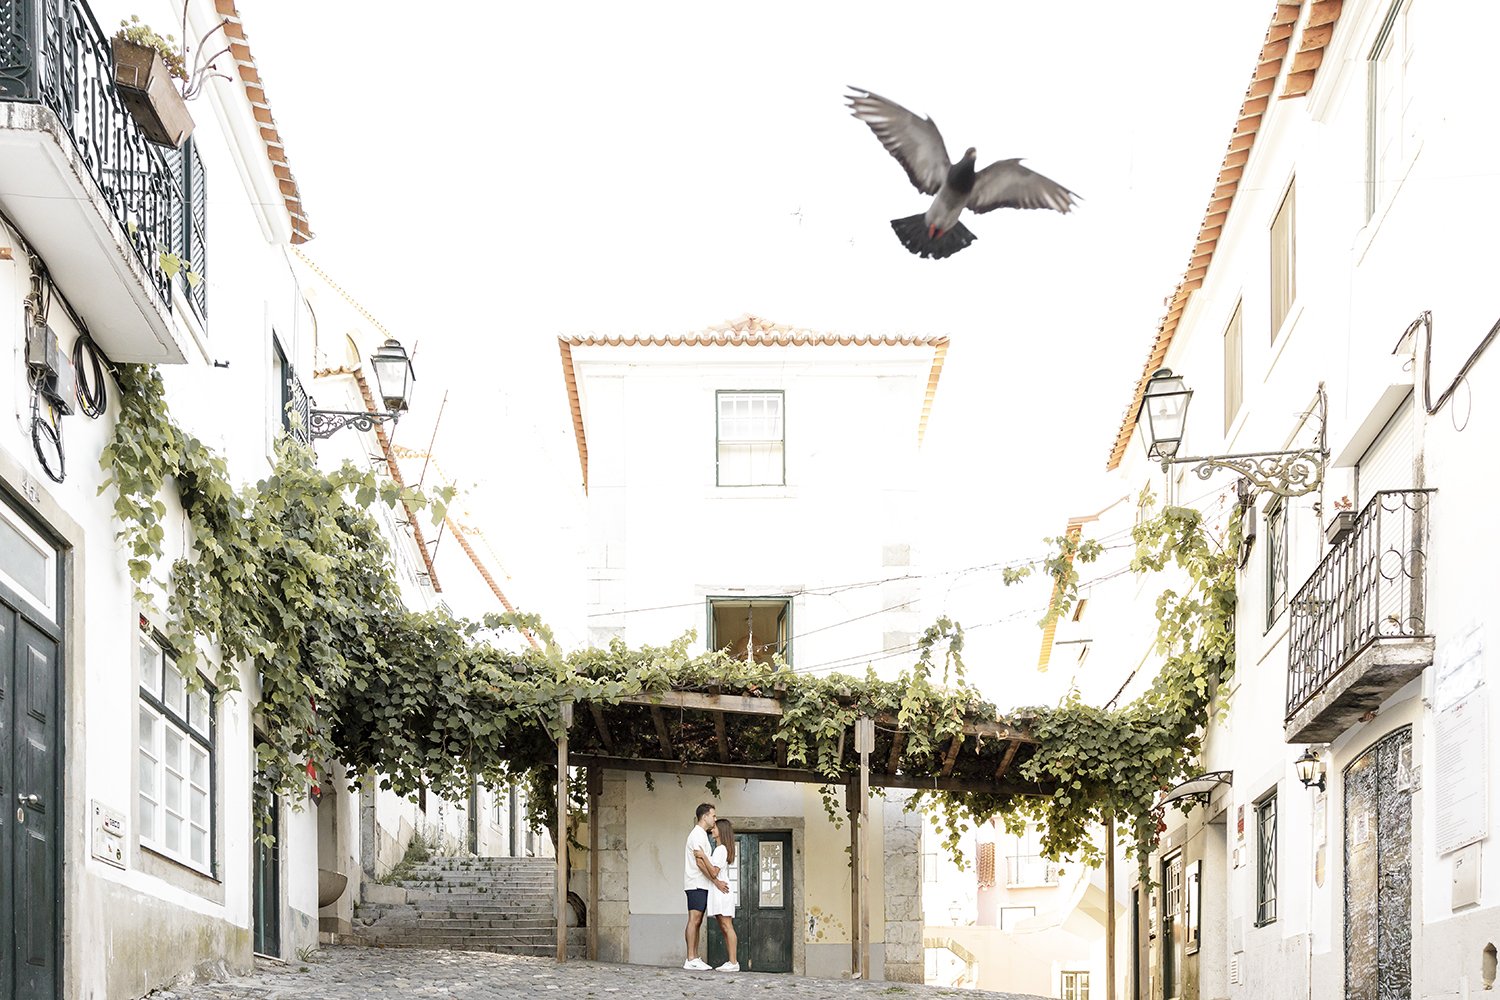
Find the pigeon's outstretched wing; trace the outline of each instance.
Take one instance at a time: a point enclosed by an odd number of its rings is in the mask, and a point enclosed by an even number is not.
[[[929,118],[920,117],[899,105],[873,93],[851,86],[852,94],[846,95],[853,116],[867,124],[891,155],[901,164],[914,186],[923,194],[936,194],[945,181],[950,165],[943,139],[935,123]]]
[[[1021,165],[1018,158],[997,161],[978,171],[966,207],[979,215],[1000,208],[1040,209],[1045,208],[1067,214],[1075,204],[1077,196],[1073,192],[1054,181]]]

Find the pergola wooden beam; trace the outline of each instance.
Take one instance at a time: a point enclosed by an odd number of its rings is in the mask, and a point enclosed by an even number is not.
[[[942,765],[941,775],[944,779],[950,776],[955,765],[963,739],[962,734],[957,734],[951,740]]]
[[[812,769],[758,765],[727,764],[710,761],[688,761],[611,756],[581,753],[572,755],[573,766],[592,766],[617,770],[727,778],[795,782],[820,785],[843,783],[848,777],[831,779]],[[893,775],[871,772],[869,782],[872,787],[985,793],[1007,795],[1042,795],[1050,793],[1047,788],[1024,781],[997,781],[972,777],[910,774]]]
[[[725,717],[724,712],[714,712],[714,722],[720,762],[728,763],[729,759],[729,749]]]
[[[613,754],[616,749],[612,738],[601,705],[596,702],[590,702],[589,708],[603,745],[609,753]]]
[[[885,771],[894,775],[897,771],[901,756],[907,736],[905,730],[896,730],[892,740],[892,747]]]
[[[667,729],[665,719],[661,709],[653,705],[650,710],[655,727],[658,740],[663,754],[667,757],[672,757],[673,751],[670,736]]]
[[[712,694],[673,691],[668,692],[627,696],[619,699],[619,704],[655,707],[672,707],[684,709],[726,712],[737,714],[779,716],[784,714],[783,705],[776,699],[739,695]]]
[[[1020,745],[1018,741],[1011,741],[1007,748],[995,773],[995,779],[997,782],[1003,779],[1007,773],[1015,757]]]

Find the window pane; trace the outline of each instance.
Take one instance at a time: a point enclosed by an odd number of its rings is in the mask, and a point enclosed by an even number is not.
[[[139,746],[142,751],[150,755],[154,761],[157,751],[157,730],[158,720],[155,714],[147,707],[141,706],[139,710]]]
[[[176,668],[175,662],[168,658],[163,673],[163,689],[162,700],[168,707],[181,716],[186,717],[186,692],[185,681]]]
[[[206,791],[194,787],[191,792],[191,801],[190,818],[195,825],[207,825],[207,796]]]
[[[205,735],[209,734],[210,704],[209,696],[206,689],[201,688],[189,694],[188,720],[194,729]]]
[[[191,763],[191,780],[194,785],[207,789],[208,781],[208,753],[195,745],[190,745]]]
[[[142,636],[139,645],[140,684],[142,688],[159,697],[161,692],[161,651],[146,637]]]
[[[141,837],[151,840],[157,840],[156,822],[157,810],[155,803],[144,795],[138,796],[137,829]]]
[[[1224,336],[1225,428],[1226,433],[1241,407],[1243,392],[1243,363],[1241,313],[1241,307],[1237,304]]]
[[[191,839],[190,856],[194,862],[204,865],[208,863],[208,844],[206,832],[200,828],[194,827],[191,832]]]
[[[138,762],[139,794],[153,800],[157,799],[157,769],[156,762],[147,754],[143,752],[138,755]]]
[[[44,605],[50,605],[50,590],[48,582],[52,553],[39,547],[5,517],[0,517],[0,564],[8,576],[24,590]]]
[[[181,851],[183,847],[183,819],[168,812],[164,817],[165,834],[164,839],[164,846],[170,851]]]
[[[760,895],[759,904],[761,908],[784,906],[783,869],[783,844],[779,842],[761,842],[760,847]]]

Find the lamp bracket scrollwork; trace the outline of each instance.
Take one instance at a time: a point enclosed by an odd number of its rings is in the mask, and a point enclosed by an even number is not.
[[[309,434],[314,439],[326,439],[341,429],[351,426],[360,431],[370,431],[379,424],[397,419],[398,414],[389,412],[322,410],[312,409],[310,413],[309,424]]]
[[[1172,465],[1193,465],[1192,471],[1200,480],[1207,480],[1220,470],[1231,471],[1249,481],[1255,488],[1286,498],[1299,497],[1318,492],[1322,487],[1326,464],[1330,454],[1326,444],[1326,421],[1327,399],[1324,387],[1320,382],[1314,403],[1304,414],[1304,418],[1316,421],[1316,433],[1312,444],[1304,448],[1275,452],[1255,452],[1213,456],[1175,457],[1163,460],[1163,468]]]

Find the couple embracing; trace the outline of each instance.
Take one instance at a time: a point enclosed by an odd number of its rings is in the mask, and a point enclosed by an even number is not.
[[[717,919],[726,944],[728,959],[717,971],[738,972],[736,934],[733,926],[734,892],[728,878],[728,866],[735,861],[736,843],[733,827],[727,819],[718,819],[713,803],[704,803],[697,806],[695,823],[688,836],[685,852],[685,886],[688,914],[685,932],[687,956],[683,969],[705,971],[712,968],[699,957],[699,937],[705,915]],[[710,844],[710,830],[718,845]]]

